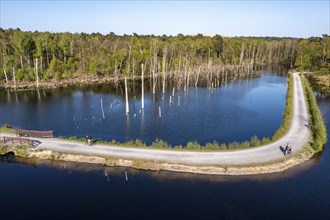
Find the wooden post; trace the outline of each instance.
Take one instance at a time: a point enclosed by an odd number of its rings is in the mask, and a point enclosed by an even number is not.
[[[141,78],[142,82],[142,99],[141,97],[142,101],[142,109],[144,109],[144,65],[142,62],[141,66],[142,70],[142,80]]]
[[[129,111],[128,96],[127,80],[126,76],[125,75],[125,90],[126,104],[126,115],[128,115]]]
[[[178,96],[178,106],[180,106],[180,102],[181,96]]]
[[[159,117],[161,117],[161,107],[159,105]]]

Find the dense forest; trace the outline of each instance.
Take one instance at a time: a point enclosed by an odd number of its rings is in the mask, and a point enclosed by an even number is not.
[[[238,78],[252,73],[256,70],[262,68],[274,68],[281,67],[312,71],[317,71],[322,73],[329,74],[330,64],[330,36],[314,37],[307,39],[266,37],[225,37],[218,35],[212,36],[204,36],[200,34],[193,36],[187,36],[180,34],[173,36],[136,35],[136,34],[119,36],[112,32],[106,35],[95,33],[90,34],[80,33],[25,32],[18,29],[0,29],[0,62],[2,69],[0,79],[3,84],[22,82],[47,81],[80,78],[86,79],[110,77],[118,80],[122,75],[131,78],[141,76],[142,70],[146,76],[156,80],[165,81],[166,77],[178,77],[186,86],[190,82],[197,85],[199,78],[212,79],[222,79],[229,76]]]

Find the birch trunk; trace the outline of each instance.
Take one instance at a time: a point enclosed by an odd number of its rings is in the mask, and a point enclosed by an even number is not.
[[[8,79],[6,71],[5,64],[3,64],[3,69],[5,77],[6,84],[7,82],[8,84]]]
[[[13,78],[15,89],[15,91],[17,86],[16,85],[16,78],[15,73],[15,69],[13,66]]]
[[[38,60],[36,57],[35,61],[35,65],[36,63],[35,68],[35,76],[36,84],[37,88],[39,88],[39,84],[38,71]]]
[[[142,109],[144,109],[144,65],[142,62],[141,66],[142,72],[142,77],[141,81],[142,85],[142,97],[141,100],[142,98],[141,104],[142,102]]]
[[[129,111],[128,97],[128,93],[127,80],[126,75],[125,77],[125,93],[126,107],[126,117],[128,115]]]

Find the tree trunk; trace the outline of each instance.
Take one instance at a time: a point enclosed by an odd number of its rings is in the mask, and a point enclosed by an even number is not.
[[[3,64],[3,69],[5,77],[6,84],[7,82],[8,84],[8,79],[6,71],[5,64]]]
[[[42,72],[43,66],[43,57],[41,55],[40,60],[40,69]]]
[[[128,115],[129,111],[128,97],[128,93],[127,80],[126,75],[125,77],[125,93],[126,107],[126,117]]]
[[[195,83],[195,87],[197,87],[200,73],[201,66],[199,66],[197,73],[197,75]]]
[[[128,63],[127,67],[128,65],[127,70],[127,76],[131,75],[130,74],[130,61],[131,51],[131,47],[129,44],[129,50],[128,59],[127,63]]]
[[[165,94],[166,78],[166,63],[167,49],[165,49],[165,51],[163,55],[162,71],[163,75],[163,94]]]
[[[7,82],[8,84],[8,79],[6,71],[5,61],[5,57],[3,54],[3,69],[5,77],[6,84]]]
[[[36,84],[37,88],[39,88],[39,84],[38,71],[38,60],[36,57],[35,62],[36,66],[35,67],[35,76]]]
[[[239,65],[241,65],[243,61],[244,57],[244,44],[242,43],[240,56],[240,60]]]
[[[142,77],[141,81],[142,87],[142,96],[141,98],[142,102],[141,100],[142,105],[142,109],[144,109],[144,65],[142,62],[141,66],[142,72],[142,76],[140,77]]]
[[[13,66],[13,78],[15,89],[16,91],[16,79],[15,72],[15,68]]]

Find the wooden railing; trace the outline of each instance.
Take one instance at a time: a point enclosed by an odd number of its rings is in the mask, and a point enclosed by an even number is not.
[[[17,136],[29,137],[46,138],[53,138],[53,131],[44,131],[28,130],[16,129],[16,132]]]
[[[11,137],[4,136],[0,137],[0,142],[4,144],[10,144],[21,145],[34,146],[34,141],[26,138],[12,137]]]

